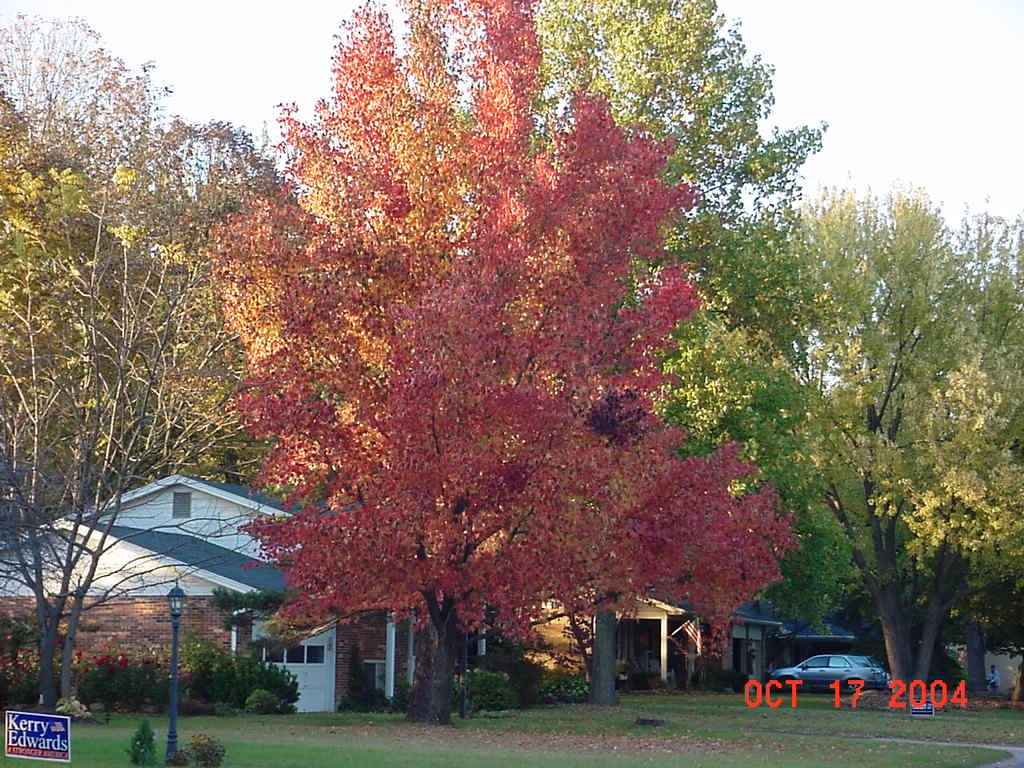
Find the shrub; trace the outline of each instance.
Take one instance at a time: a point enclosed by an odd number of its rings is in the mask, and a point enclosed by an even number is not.
[[[19,616],[0,616],[0,655],[14,660],[22,650],[33,650],[38,647],[39,633],[35,614],[26,614]]]
[[[534,707],[539,701],[539,688],[544,670],[542,666],[526,657],[523,648],[519,645],[500,637],[491,635],[488,639],[487,653],[478,659],[479,668],[491,671],[503,672],[507,675],[508,681],[516,695],[517,707],[522,708]]]
[[[259,714],[272,714],[277,710],[279,702],[271,692],[264,689],[255,689],[248,697],[245,702],[245,711],[250,713]]]
[[[376,688],[374,679],[366,672],[358,646],[352,645],[350,651],[348,696],[339,704],[338,711],[369,712],[407,712],[411,687],[405,678],[396,676],[394,696],[390,700],[386,698],[382,690]]]
[[[222,765],[226,751],[224,745],[216,738],[203,734],[196,734],[190,738],[189,752],[196,765],[200,768],[218,768]]]
[[[29,708],[35,705],[39,698],[38,679],[39,664],[37,651],[29,648],[23,648],[12,655],[0,655],[0,703],[5,707]]]
[[[589,697],[589,683],[586,678],[563,669],[545,670],[542,678],[539,693],[541,700],[548,703],[558,702],[569,703],[580,703],[586,701]]]
[[[87,706],[99,702],[108,712],[118,708],[139,712],[147,703],[161,708],[167,705],[169,685],[167,667],[156,654],[134,655],[130,652],[116,650],[106,646],[97,653],[90,656],[76,654],[75,671],[77,679],[76,688],[78,699]]]
[[[187,637],[181,644],[180,657],[181,668],[187,673],[187,697],[198,698],[226,702],[230,699],[214,695],[225,689],[229,689],[234,680],[234,657],[227,651],[211,642]]]
[[[213,701],[222,701],[242,709],[250,693],[258,688],[270,691],[279,702],[278,711],[284,713],[290,710],[294,711],[293,704],[299,700],[299,690],[298,681],[294,674],[284,668],[250,657],[235,657],[234,699],[214,697]]]
[[[390,710],[397,712],[406,712],[408,709],[409,701],[411,694],[411,685],[405,677],[401,677],[395,681],[395,692],[390,704]]]
[[[157,756],[155,739],[153,731],[148,720],[142,720],[131,738],[130,745],[127,751],[132,765],[150,766],[156,764]]]
[[[210,702],[211,706],[218,703],[241,709],[245,708],[249,696],[257,689],[269,691],[278,703],[276,711],[281,712],[294,711],[293,705],[299,699],[298,682],[294,675],[285,669],[252,657],[235,656],[210,642],[190,639],[183,644],[181,657],[183,668],[187,670],[189,676],[188,689],[190,698]]]
[[[517,698],[506,674],[502,672],[496,672],[477,669],[469,672],[469,698],[474,710],[482,710],[501,711],[515,708],[517,704]]]

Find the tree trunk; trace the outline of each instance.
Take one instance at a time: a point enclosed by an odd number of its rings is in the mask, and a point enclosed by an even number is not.
[[[913,679],[928,681],[931,675],[931,663],[941,636],[941,632],[945,619],[946,613],[937,598],[929,601],[916,660]]]
[[[76,595],[72,603],[72,607],[68,617],[66,632],[61,655],[60,686],[60,698],[66,698],[72,696],[72,665],[74,657],[74,649],[75,639],[81,616],[84,607],[81,595]]]
[[[411,721],[433,724],[450,724],[452,709],[452,686],[455,666],[462,647],[463,634],[452,610],[439,611],[431,611],[431,620],[424,629],[416,634],[416,662],[414,682],[411,694],[407,717]]]
[[[875,597],[876,605],[879,611],[888,662],[892,678],[909,682],[912,669],[912,642],[909,612],[902,604],[897,593],[898,587],[891,585],[882,585]]]
[[[49,712],[55,711],[57,700],[57,679],[55,673],[54,657],[57,643],[57,628],[53,627],[42,634],[39,647],[40,654],[39,663],[39,707],[42,711]]]
[[[969,692],[985,692],[986,688],[985,657],[985,636],[980,622],[968,622],[966,629],[967,683]]]
[[[594,705],[611,706],[618,705],[619,701],[615,686],[617,673],[616,666],[616,636],[618,621],[614,610],[603,610],[596,614],[592,657],[589,702]]]

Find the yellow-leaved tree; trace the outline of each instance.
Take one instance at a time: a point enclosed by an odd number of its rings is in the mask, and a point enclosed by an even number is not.
[[[818,291],[818,312],[800,375],[811,396],[816,462],[827,485],[827,501],[849,539],[855,563],[879,613],[891,672],[896,679],[927,679],[945,620],[962,601],[1019,566],[1024,550],[1024,470],[1021,451],[1024,335],[1024,295],[1020,275],[1021,225],[980,216],[965,221],[959,232],[949,230],[940,212],[920,193],[896,193],[884,201],[832,192],[806,211],[799,246]]]

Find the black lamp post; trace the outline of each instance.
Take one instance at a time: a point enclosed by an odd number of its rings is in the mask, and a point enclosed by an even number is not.
[[[172,757],[177,751],[178,682],[178,660],[180,619],[183,611],[186,594],[177,583],[167,595],[169,601],[172,633],[170,676],[169,726],[165,762],[170,763]]]

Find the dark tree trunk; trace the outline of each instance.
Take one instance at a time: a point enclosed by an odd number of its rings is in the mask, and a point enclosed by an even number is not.
[[[985,657],[985,636],[980,622],[968,622],[966,629],[967,683],[969,692],[985,692],[986,688]]]
[[[458,624],[454,611],[449,604],[439,605],[428,597],[428,603],[433,602],[430,611],[430,619],[423,631],[416,633],[416,668],[407,717],[411,721],[433,724],[446,724],[451,722],[452,704],[452,684],[456,663],[462,649],[463,633]]]
[[[54,659],[57,643],[57,632],[55,628],[45,632],[40,639],[39,651],[40,651],[38,680],[40,693],[39,700],[40,709],[47,712],[55,711],[57,700],[57,678],[55,671]]]
[[[72,671],[72,665],[74,658],[74,642],[84,607],[81,593],[74,598],[67,622],[67,628],[61,654],[60,683],[60,698],[69,698],[73,693],[71,685]]]
[[[899,588],[895,585],[882,585],[875,595],[876,605],[879,611],[880,619],[891,676],[895,679],[910,681],[913,662],[911,626],[909,612],[902,604],[898,594]]]
[[[619,701],[615,686],[617,672],[616,667],[616,636],[618,621],[614,610],[604,610],[596,613],[595,622],[593,650],[591,660],[590,703],[595,705],[610,706],[618,705]]]
[[[946,616],[946,611],[936,598],[929,601],[926,613],[916,660],[913,679],[926,681],[930,679],[931,665],[938,644],[941,637],[941,632]]]

